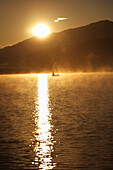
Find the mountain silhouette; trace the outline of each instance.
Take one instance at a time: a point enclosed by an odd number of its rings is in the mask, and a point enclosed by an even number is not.
[[[12,46],[10,46],[0,49],[0,74],[13,73],[29,73],[52,72],[75,72],[80,71],[84,72],[105,71],[113,71],[113,22],[106,20],[101,21],[77,28],[70,29],[62,31],[57,33],[53,33],[44,39],[40,39],[36,37],[33,37],[18,43]]]

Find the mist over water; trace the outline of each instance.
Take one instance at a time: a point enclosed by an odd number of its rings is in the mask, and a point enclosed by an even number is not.
[[[113,73],[79,73],[75,74],[62,74],[56,77],[49,75],[1,75],[0,78],[0,148],[0,170],[25,169],[35,169],[76,170],[86,169],[87,170],[100,170],[113,169],[113,164],[112,160],[113,156],[113,134],[112,136],[113,128],[113,86],[112,88],[113,80]]]

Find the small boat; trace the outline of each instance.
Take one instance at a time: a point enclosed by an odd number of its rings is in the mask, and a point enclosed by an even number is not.
[[[59,74],[55,74],[53,71],[52,76],[59,76]]]

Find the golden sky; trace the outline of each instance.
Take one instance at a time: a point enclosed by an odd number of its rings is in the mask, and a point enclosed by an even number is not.
[[[50,27],[52,32],[57,32],[71,28],[73,28],[77,27],[101,20],[107,20],[105,19],[112,20],[113,22],[113,0],[0,0],[0,48],[7,45],[11,45],[28,38],[32,36],[31,32],[30,31],[35,25],[41,22],[45,23]]]

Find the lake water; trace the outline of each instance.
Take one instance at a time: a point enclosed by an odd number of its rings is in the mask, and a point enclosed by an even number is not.
[[[0,170],[12,170],[31,169],[33,170],[38,169],[49,170],[47,169],[64,170],[80,170],[84,169],[89,170],[113,170],[113,73],[83,73],[79,74],[62,74],[59,76],[53,77],[50,75],[1,75],[0,78]]]

